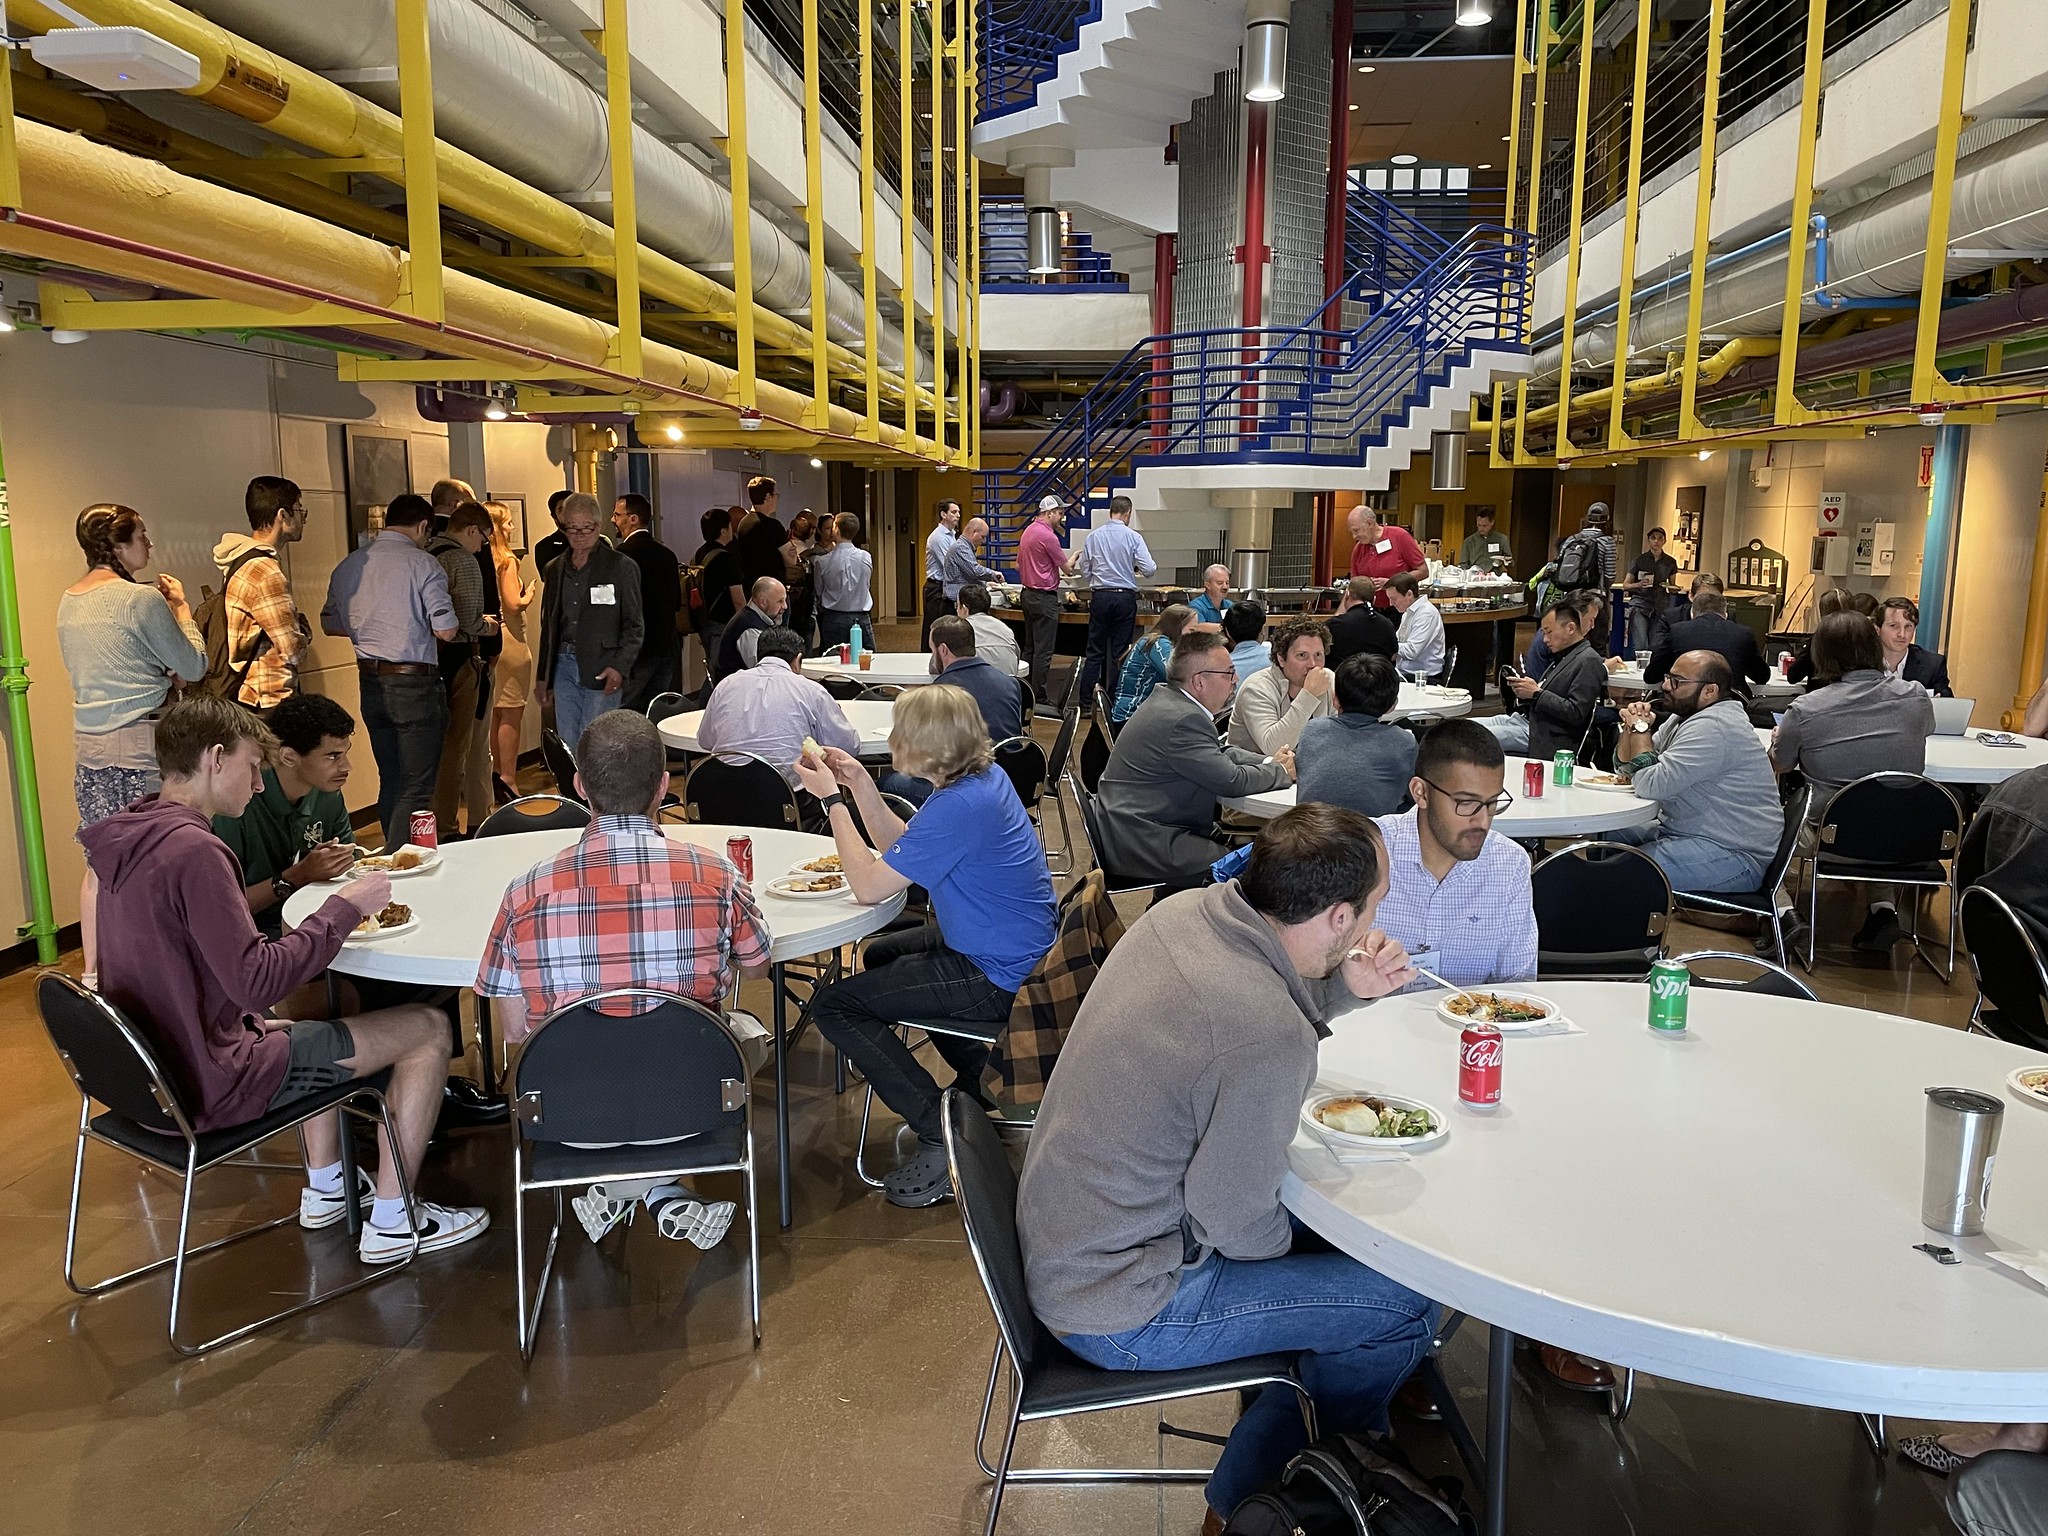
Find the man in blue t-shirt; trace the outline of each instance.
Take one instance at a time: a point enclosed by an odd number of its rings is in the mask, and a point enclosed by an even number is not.
[[[938,925],[875,939],[866,947],[863,971],[821,990],[812,1015],[823,1037],[855,1062],[882,1100],[918,1132],[919,1148],[883,1182],[890,1202],[907,1208],[934,1205],[950,1196],[941,1117],[942,1090],[894,1031],[903,1020],[946,1019],[993,1028],[1008,1019],[1015,993],[1053,945],[1057,907],[1043,851],[1010,779],[992,764],[988,732],[972,696],[949,683],[936,683],[907,692],[897,703],[890,743],[894,768],[936,786],[909,824],[892,814],[857,758],[826,748],[823,763],[806,754],[794,769],[827,814],[848,883],[859,902],[875,904],[916,884],[926,889]],[[938,1034],[932,1040],[955,1073],[955,1085],[975,1094],[988,1047],[973,1040]],[[849,797],[874,844],[864,840],[848,805]]]

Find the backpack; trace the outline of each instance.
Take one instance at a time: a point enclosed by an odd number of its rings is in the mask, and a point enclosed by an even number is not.
[[[1554,579],[1556,586],[1566,592],[1595,587],[1602,583],[1602,573],[1599,555],[1599,535],[1582,529],[1567,539],[1560,552]]]
[[[703,614],[706,603],[703,587],[704,566],[692,563],[680,563],[679,570],[681,600],[677,613],[676,627],[679,634],[702,633]]]
[[[256,644],[247,656],[237,659],[229,656],[229,616],[228,593],[235,575],[250,561],[257,558],[276,558],[275,552],[265,546],[244,551],[227,567],[220,591],[207,593],[193,616],[204,641],[207,665],[204,677],[186,690],[196,695],[235,700],[250,666],[269,639],[259,628]]]
[[[1462,1484],[1455,1478],[1423,1479],[1390,1437],[1333,1435],[1317,1441],[1293,1459],[1272,1487],[1248,1498],[1236,1508],[1224,1528],[1225,1536],[1477,1536],[1476,1520],[1462,1499]]]

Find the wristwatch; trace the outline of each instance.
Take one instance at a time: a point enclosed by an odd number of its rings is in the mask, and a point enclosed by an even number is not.
[[[842,806],[846,803],[844,792],[835,792],[819,801],[820,808],[827,813],[836,806]]]
[[[271,881],[271,887],[274,897],[281,904],[287,900],[294,892],[296,888],[282,875],[278,875]]]

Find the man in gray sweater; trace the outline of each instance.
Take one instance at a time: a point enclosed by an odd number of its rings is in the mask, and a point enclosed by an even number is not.
[[[1384,1427],[1387,1401],[1425,1353],[1435,1313],[1431,1302],[1335,1251],[1295,1251],[1297,1232],[1279,1197],[1287,1150],[1313,1079],[1328,1016],[1398,989],[1414,977],[1403,948],[1371,927],[1388,882],[1384,848],[1371,820],[1335,806],[1301,806],[1266,824],[1238,881],[1177,895],[1156,906],[1117,944],[1086,997],[1046,1090],[1022,1174],[1017,1215],[1031,1301],[1040,1318],[1081,1358],[1106,1369],[1168,1369],[1295,1350],[1324,1431]],[[1306,1433],[1292,1392],[1266,1390],[1239,1421],[1208,1485],[1209,1531],[1303,1447]]]
[[[1652,707],[1645,701],[1624,707],[1616,763],[1630,774],[1638,798],[1660,802],[1660,819],[1650,827],[1611,833],[1611,840],[1639,845],[1665,872],[1675,890],[1701,892],[1754,891],[1758,886],[1784,832],[1776,776],[1736,689],[1734,671],[1718,652],[1695,649],[1679,656],[1661,680],[1661,694],[1671,716],[1652,734]]]

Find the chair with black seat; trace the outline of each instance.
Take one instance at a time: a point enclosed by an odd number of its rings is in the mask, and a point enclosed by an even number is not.
[[[898,684],[865,684],[857,697],[859,701],[893,703],[899,699],[905,690],[905,686]]]
[[[418,1253],[418,1238],[402,1260],[217,1336],[191,1344],[179,1336],[188,1261],[258,1234],[298,1221],[297,1210],[196,1247],[189,1247],[197,1176],[240,1158],[274,1136],[296,1130],[306,1121],[335,1109],[382,1126],[388,1147],[399,1145],[384,1096],[392,1074],[387,1070],[307,1095],[253,1121],[203,1132],[193,1130],[192,1118],[153,1049],[122,1011],[72,977],[51,970],[37,981],[37,1002],[45,1028],[81,1097],[63,1262],[64,1283],[78,1295],[97,1296],[168,1267],[172,1273],[167,1330],[171,1346],[183,1356],[199,1355],[374,1283],[409,1264]],[[77,1241],[86,1150],[89,1141],[112,1147],[183,1181],[174,1253],[96,1282],[84,1283],[77,1278]],[[344,1190],[359,1188],[350,1133],[345,1125],[340,1139]],[[360,1208],[349,1209],[345,1227],[352,1238],[360,1231]],[[412,1197],[402,1166],[396,1169],[401,1196],[412,1210]],[[107,1107],[95,1116],[94,1102]]]
[[[576,791],[576,764],[573,753],[553,727],[544,727],[541,736],[541,746],[544,765],[555,780],[557,791],[564,796],[582,804],[582,798]]]
[[[1810,786],[1801,784],[1784,801],[1782,838],[1758,888],[1752,891],[1703,893],[1673,891],[1673,901],[1681,914],[1688,908],[1704,908],[1721,912],[1755,915],[1770,928],[1776,948],[1777,964],[1782,968],[1789,964],[1780,912],[1790,910],[1789,896],[1781,902],[1783,884],[1793,862],[1811,798]]]
[[[1051,873],[1062,874],[1074,872],[1073,846],[1063,785],[1082,713],[1077,705],[1069,705],[1063,715],[1053,746],[1046,759],[1045,793],[1053,799],[1061,823],[1062,841],[1059,851],[1048,850],[1048,866]]]
[[[994,762],[1010,779],[1030,818],[1036,824],[1038,806],[1045,793],[1049,775],[1049,764],[1045,748],[1030,735],[1017,735],[996,743],[993,749]]]
[[[657,695],[648,702],[645,711],[646,718],[657,725],[664,720],[676,714],[687,712],[692,708],[690,701],[679,692],[669,691]]]
[[[1844,786],[1831,796],[1819,816],[1814,851],[1808,861],[1808,942],[1805,966],[1810,972],[1815,962],[1818,890],[1823,882],[1891,885],[1912,891],[1914,952],[1946,983],[1954,972],[1957,891],[1951,862],[1958,847],[1964,817],[1960,804],[1946,787],[1921,775],[1893,771],[1868,775]],[[1944,888],[1949,894],[1949,966],[1945,972],[1922,948],[1919,932],[1920,892]]]
[[[1117,730],[1117,723],[1112,719],[1110,709],[1112,701],[1100,682],[1092,686],[1090,709],[1095,724],[1105,743],[1113,743]]]
[[[867,686],[855,678],[842,675],[828,675],[817,680],[829,695],[842,702],[860,700],[867,692]]]
[[[718,756],[707,757],[692,770],[684,788],[683,798],[686,820],[695,823],[795,830],[799,827],[799,806],[794,792],[775,766],[756,756],[735,754],[737,762]]]
[[[957,1090],[946,1091],[943,1107],[944,1133],[951,1178],[969,1250],[995,1318],[998,1335],[975,1444],[976,1463],[993,1482],[985,1533],[994,1536],[1005,1491],[1014,1484],[1203,1483],[1211,1476],[1207,1469],[1163,1466],[1132,1468],[1011,1468],[1018,1424],[1269,1387],[1286,1387],[1298,1395],[1311,1442],[1316,1436],[1314,1405],[1297,1373],[1295,1354],[1272,1354],[1171,1371],[1106,1371],[1083,1362],[1064,1347],[1037,1318],[1029,1303],[1016,1219],[1016,1177],[997,1131],[979,1105]],[[1010,1364],[1010,1394],[1001,1446],[993,1466],[987,1458],[987,1438],[1004,1361]]]
[[[972,1041],[991,1048],[1001,1032],[1007,1028],[1007,1022],[988,1022],[947,1019],[900,1020],[894,1028],[910,1049],[917,1049],[916,1035],[948,1037]],[[865,1157],[875,1098],[872,1082],[866,1085],[860,1127],[856,1143],[854,1171],[862,1183],[872,1188],[884,1188],[885,1181],[872,1175],[866,1167]]]
[[[1091,795],[1095,793],[1113,752],[1113,743],[1099,716],[1090,720],[1087,732],[1082,738],[1076,757],[1076,771],[1079,789]]]
[[[1703,989],[1737,991],[1809,1001],[1818,1001],[1817,995],[1809,985],[1795,976],[1783,964],[1775,964],[1753,953],[1722,950],[1692,951],[1672,958],[1675,962],[1686,966],[1692,977],[1692,985]],[[1738,979],[1719,974],[1716,969],[1702,969],[1707,963],[1716,968],[1727,967],[1755,973]]]
[[[1018,677],[1017,683],[1021,696],[1021,710],[1020,719],[1023,723],[1024,730],[1028,733],[1031,722],[1039,711],[1035,693],[1027,677]]]
[[[520,1056],[512,1089],[518,1134],[514,1142],[516,1319],[521,1357],[530,1361],[563,1220],[563,1189],[603,1182],[733,1172],[743,1175],[749,1242],[749,1294],[754,1343],[760,1345],[759,1238],[747,1064],[722,1015],[694,1000],[647,989],[627,988],[602,992],[555,1011],[534,1028]],[[553,1221],[530,1308],[526,1288],[526,1193],[543,1189],[553,1194]],[[653,1005],[640,1012],[604,1012],[607,1003]]]
[[[1456,670],[1459,653],[1458,645],[1452,644],[1447,649],[1443,666],[1433,680],[1440,685],[1448,685]]]
[[[591,824],[592,816],[587,806],[579,801],[560,795],[541,793],[520,797],[496,808],[477,829],[474,835],[479,838],[534,831],[557,830],[579,830]]]
[[[1089,842],[1094,862],[1102,871],[1112,894],[1159,890],[1165,882],[1144,880],[1116,871],[1105,858],[1101,828],[1099,804],[1090,790],[1077,788],[1076,797],[1081,813],[1084,834]]]
[[[2034,1050],[2048,1050],[2048,968],[2029,928],[2004,898],[1981,884],[1965,889],[1958,909],[1978,992],[1969,1024],[1997,1038]]]
[[[1574,843],[1538,861],[1532,873],[1533,900],[1539,935],[1538,975],[1548,978],[1643,976],[1661,952],[1672,901],[1671,890],[1663,869],[1638,849],[1624,845],[1590,840]]]
[[[1081,676],[1084,669],[1081,658],[1073,658],[1068,662],[1064,683],[1059,692],[1058,712],[1062,717],[1075,706]],[[1119,658],[1118,671],[1120,676],[1121,662]]]

